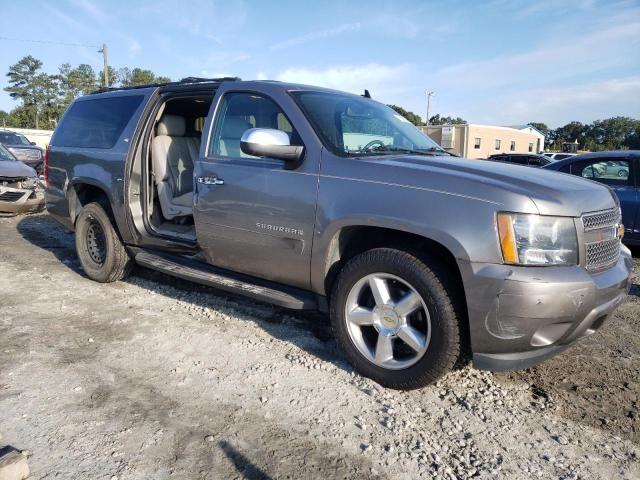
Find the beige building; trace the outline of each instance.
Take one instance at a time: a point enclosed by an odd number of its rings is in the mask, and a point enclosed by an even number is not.
[[[518,153],[540,153],[544,147],[544,135],[530,126],[508,127],[473,124],[465,124],[463,125],[449,125],[427,126],[420,127],[427,135],[449,152],[471,159],[486,158],[493,154],[513,152]]]

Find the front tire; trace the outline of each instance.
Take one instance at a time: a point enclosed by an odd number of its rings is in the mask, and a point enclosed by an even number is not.
[[[99,203],[91,203],[82,208],[76,222],[75,237],[76,249],[79,260],[85,272],[89,278],[102,283],[114,282],[125,278],[131,270],[132,262],[115,229],[109,216]]]
[[[422,261],[410,253],[388,248],[377,248],[358,255],[346,264],[335,283],[331,297],[331,320],[336,341],[347,359],[359,373],[374,380],[384,386],[397,389],[415,389],[433,383],[452,368],[461,355],[461,324],[454,300],[456,296],[451,290],[454,284],[452,274],[434,260]]]

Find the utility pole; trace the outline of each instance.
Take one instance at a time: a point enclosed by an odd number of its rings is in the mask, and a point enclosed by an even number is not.
[[[104,85],[106,88],[109,87],[109,82],[108,59],[108,52],[107,45],[103,43],[102,48],[97,52],[103,54],[103,67]]]
[[[430,99],[434,92],[432,91],[425,90],[425,93],[427,97],[427,101],[426,120],[426,126],[429,126],[430,122],[429,123],[430,107]]]

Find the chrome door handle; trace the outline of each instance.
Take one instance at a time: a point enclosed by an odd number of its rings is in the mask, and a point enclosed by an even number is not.
[[[206,185],[224,185],[224,180],[221,179],[217,177],[198,177],[197,180],[198,183]]]

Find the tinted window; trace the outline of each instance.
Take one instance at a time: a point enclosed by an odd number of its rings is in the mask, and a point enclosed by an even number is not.
[[[30,141],[22,135],[17,134],[13,132],[0,132],[0,142],[9,145],[24,145],[26,146],[31,145]]]
[[[215,125],[213,137],[210,143],[209,156],[244,158],[259,158],[248,155],[241,151],[240,140],[245,131],[251,128],[265,128],[281,130],[288,134],[292,145],[302,145],[301,141],[291,124],[278,105],[268,98],[256,94],[244,93],[230,93],[225,95],[220,106]]]
[[[546,159],[542,157],[532,156],[533,157],[529,157],[529,164],[531,165],[538,166],[542,166],[546,165],[551,162]]]
[[[11,132],[0,132],[0,143],[11,145],[18,145],[22,143],[18,139],[17,135]]]
[[[20,134],[16,134],[16,139],[18,143],[19,144],[27,146],[32,144],[31,143],[25,136]]]
[[[612,186],[622,186],[630,184],[630,168],[628,160],[616,160],[602,160],[579,164],[578,168],[574,168],[574,173],[593,180]]]
[[[54,141],[56,146],[109,149],[113,147],[133,114],[143,99],[143,95],[127,96],[78,101],[74,103],[64,117],[56,132]]]

